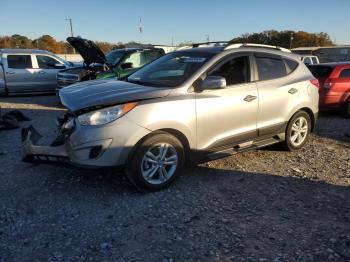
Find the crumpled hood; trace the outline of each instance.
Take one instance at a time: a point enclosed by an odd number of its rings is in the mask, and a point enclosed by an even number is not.
[[[100,79],[90,81],[82,82],[65,87],[59,91],[59,96],[63,105],[68,108],[72,112],[76,112],[82,110],[88,110],[97,107],[104,107],[129,102],[155,98],[165,97],[170,93],[171,89],[167,88],[163,88],[144,86],[117,80],[118,79]]]

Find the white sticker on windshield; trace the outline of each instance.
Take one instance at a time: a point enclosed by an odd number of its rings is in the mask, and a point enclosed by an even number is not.
[[[205,58],[187,58],[183,61],[186,63],[202,63],[207,59]]]

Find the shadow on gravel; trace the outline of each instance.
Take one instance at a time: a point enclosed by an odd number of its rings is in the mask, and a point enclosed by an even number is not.
[[[5,260],[18,261],[25,254],[31,254],[31,260],[55,260],[54,256],[59,253],[62,260],[74,260],[83,255],[95,261],[107,260],[111,261],[163,261],[166,257],[178,261],[257,261],[262,258],[267,259],[262,261],[325,261],[333,258],[339,261],[350,260],[350,188],[298,178],[198,167],[188,170],[168,189],[153,193],[138,193],[121,177],[105,171],[82,171],[59,168],[49,169],[45,166],[27,166],[26,170],[30,173],[15,179],[5,188],[5,183],[1,183],[0,204],[3,208],[1,225],[0,249]],[[9,192],[17,192],[10,197]]]
[[[339,112],[335,111],[324,111],[326,112],[321,112],[318,118],[315,131],[314,133],[319,136],[336,140],[342,142],[350,142],[350,119],[344,118]]]
[[[59,97],[58,99],[55,95],[48,96],[50,95],[44,94],[46,95],[18,95],[14,96],[0,97],[0,104],[2,108],[6,109],[6,104],[10,104],[10,106],[12,106],[7,108],[16,109],[21,109],[19,110],[25,109],[26,106],[29,109],[35,110],[35,107],[38,107],[53,108],[49,110],[53,110],[57,108],[61,109],[65,109],[64,108],[59,101]]]

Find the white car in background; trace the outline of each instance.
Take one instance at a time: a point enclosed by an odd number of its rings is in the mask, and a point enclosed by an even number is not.
[[[320,63],[318,57],[313,55],[304,55],[306,56],[301,56],[301,60],[305,63],[304,64],[308,65],[312,65],[319,64]]]

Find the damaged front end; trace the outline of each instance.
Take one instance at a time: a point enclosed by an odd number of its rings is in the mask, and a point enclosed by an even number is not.
[[[21,132],[22,146],[22,161],[32,163],[41,163],[46,162],[53,163],[70,164],[70,160],[65,146],[65,143],[73,131],[75,126],[74,122],[74,118],[68,113],[62,118],[57,119],[58,132],[57,136],[50,146],[44,146],[36,145],[42,136],[32,125],[26,128],[22,128]]]

